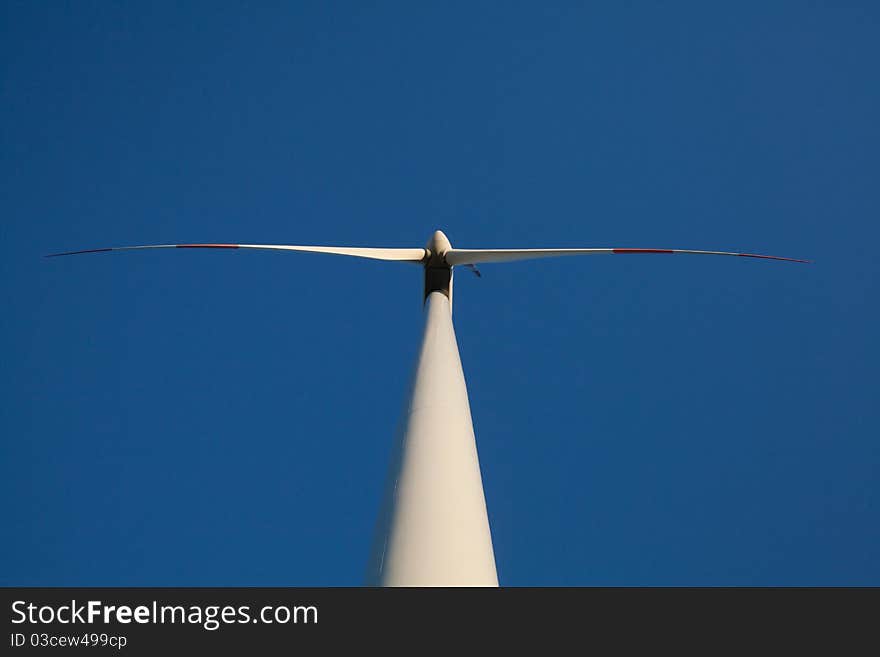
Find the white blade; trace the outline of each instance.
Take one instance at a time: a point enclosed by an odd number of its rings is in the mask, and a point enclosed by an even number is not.
[[[564,256],[581,255],[624,254],[693,254],[733,256],[777,260],[806,263],[811,261],[776,256],[731,252],[673,249],[613,248],[571,248],[566,249],[450,249],[446,254],[446,262],[451,266],[507,262],[520,260]]]
[[[53,257],[79,254],[117,251],[168,248],[239,249],[260,249],[323,253],[389,261],[421,262],[425,259],[427,252],[422,248],[376,248],[276,245],[236,244],[169,244],[165,245],[150,245],[102,248],[51,254],[45,257]]]

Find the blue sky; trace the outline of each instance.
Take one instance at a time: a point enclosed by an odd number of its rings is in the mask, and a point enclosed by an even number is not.
[[[5,346],[0,364],[0,512],[0,585],[358,585],[363,579],[392,441],[422,329],[420,271],[407,265],[284,253],[162,251],[44,260],[53,251],[138,243],[229,242],[422,246],[437,227],[458,247],[618,246],[740,250],[814,259],[810,266],[742,259],[656,256],[602,257],[484,266],[481,280],[462,270],[456,277],[455,322],[470,393],[500,580],[505,585],[880,585],[880,429],[878,395],[878,228],[880,156],[880,11],[875,3],[545,3],[5,3],[0,12],[0,334]]]

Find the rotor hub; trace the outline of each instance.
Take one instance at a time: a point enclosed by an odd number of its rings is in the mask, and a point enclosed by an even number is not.
[[[426,248],[430,253],[429,259],[440,258],[445,262],[445,256],[448,251],[452,249],[451,243],[445,234],[441,230],[436,230],[427,243]]]

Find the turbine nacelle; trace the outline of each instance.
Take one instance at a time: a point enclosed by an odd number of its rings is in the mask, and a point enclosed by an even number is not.
[[[424,265],[425,269],[424,280],[424,300],[433,292],[439,291],[452,301],[452,284],[453,278],[452,267],[447,261],[446,255],[452,250],[451,243],[442,231],[436,230],[426,245],[426,251]]]

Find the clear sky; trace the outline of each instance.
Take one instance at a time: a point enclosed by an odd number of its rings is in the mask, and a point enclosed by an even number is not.
[[[877,245],[880,240],[880,6],[876,3],[283,2],[231,3],[5,2],[0,6],[0,395],[0,585],[356,585],[362,583],[391,446],[422,330],[420,270],[409,265],[286,253],[163,251],[42,259],[50,251],[142,243],[225,242],[422,246],[437,227],[458,247],[667,247],[761,252],[816,260],[813,265],[695,256],[596,257],[482,266],[483,278],[457,272],[454,318],[470,394],[500,580],[505,585],[773,585],[880,584],[880,430]]]

